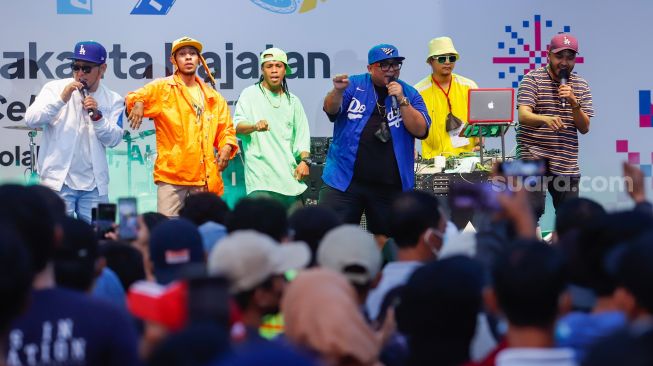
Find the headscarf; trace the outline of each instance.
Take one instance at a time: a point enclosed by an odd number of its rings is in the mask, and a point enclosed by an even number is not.
[[[285,322],[285,334],[289,340],[297,345],[305,347],[320,354],[326,360],[339,360],[343,358],[352,358],[364,365],[373,365],[377,362],[381,346],[381,342],[366,323],[360,311],[356,301],[356,292],[343,275],[328,269],[317,268],[304,271],[288,285],[282,300],[281,307]]]

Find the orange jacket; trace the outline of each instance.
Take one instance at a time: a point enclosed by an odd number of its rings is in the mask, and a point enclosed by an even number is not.
[[[200,186],[207,186],[208,190],[221,195],[225,189],[217,166],[217,159],[214,147],[219,150],[226,145],[232,145],[231,160],[237,152],[238,147],[230,111],[224,98],[216,91],[206,85],[196,76],[196,80],[199,84],[204,95],[204,110],[199,121],[188,90],[178,75],[175,74],[169,77],[154,80],[138,90],[129,93],[126,98],[126,107],[129,112],[136,101],[142,101],[144,105],[144,117],[153,118],[156,132],[157,156],[154,168],[154,181],[177,185]]]

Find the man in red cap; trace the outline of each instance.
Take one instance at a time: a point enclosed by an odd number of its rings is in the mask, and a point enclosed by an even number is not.
[[[523,79],[518,89],[518,110],[519,128],[517,134],[517,157],[526,160],[544,159],[548,161],[548,174],[542,181],[542,195],[535,195],[537,202],[533,202],[540,216],[544,212],[545,186],[552,196],[554,207],[558,208],[562,202],[577,197],[580,174],[578,162],[578,132],[585,134],[589,132],[590,118],[594,116],[591,93],[587,81],[573,72],[578,51],[578,40],[570,34],[557,34],[551,40],[548,56],[548,65],[529,72]]]
[[[143,117],[153,118],[157,137],[157,157],[154,169],[154,180],[157,185],[157,207],[159,212],[167,216],[177,217],[186,196],[194,192],[208,191],[221,195],[224,188],[220,173],[237,151],[238,147],[229,109],[225,99],[216,91],[205,84],[196,74],[200,61],[212,81],[213,79],[201,54],[202,43],[186,36],[172,42],[171,61],[175,68],[175,73],[171,76],[153,81],[142,88],[128,94],[126,98],[126,108],[129,113],[130,126],[135,129],[139,128]]]

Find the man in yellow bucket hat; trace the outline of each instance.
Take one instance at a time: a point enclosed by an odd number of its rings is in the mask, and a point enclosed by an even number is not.
[[[453,72],[456,64],[460,57],[450,37],[440,37],[432,39],[429,43],[429,51],[426,61],[431,67],[432,73],[417,83],[415,87],[424,99],[432,124],[427,138],[422,141],[422,154],[425,159],[430,159],[440,155],[447,157],[473,151],[477,143],[477,139],[457,137],[468,118],[468,90],[478,88],[477,84],[472,80],[464,77]]]
[[[245,159],[245,175],[246,191],[248,195],[267,195],[281,202],[287,209],[301,204],[301,195],[308,187],[302,180],[309,174],[310,163],[310,141],[308,120],[300,99],[289,91],[286,78],[291,72],[285,52],[278,48],[269,48],[261,53],[260,60],[261,77],[256,84],[248,87],[242,91],[235,109],[234,120],[235,130],[242,142]]]
[[[149,117],[154,120],[158,154],[154,169],[154,180],[157,185],[157,211],[172,218],[177,216],[186,196],[196,192],[209,191],[221,195],[224,189],[220,172],[226,168],[228,161],[236,154],[238,147],[229,108],[224,98],[216,91],[204,83],[196,74],[200,61],[214,85],[213,79],[204,59],[201,54],[202,44],[198,41],[189,37],[183,37],[173,42],[170,59],[175,69],[173,75],[152,81],[141,88],[128,94],[126,98],[126,108],[130,125],[134,129],[139,129],[143,117]]]

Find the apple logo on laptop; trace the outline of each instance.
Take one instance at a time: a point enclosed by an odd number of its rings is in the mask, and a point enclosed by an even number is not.
[[[494,102],[492,101],[491,100],[488,104],[488,109],[494,109]]]

